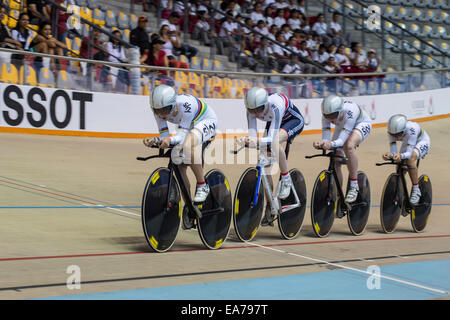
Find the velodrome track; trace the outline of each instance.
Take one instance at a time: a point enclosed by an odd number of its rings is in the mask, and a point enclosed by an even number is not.
[[[312,230],[309,206],[300,236],[290,241],[282,240],[277,227],[262,227],[251,244],[239,242],[232,229],[222,250],[211,251],[204,248],[196,231],[181,230],[171,251],[163,254],[153,253],[145,242],[140,219],[140,206],[143,189],[149,174],[157,167],[167,165],[167,159],[143,163],[135,160],[136,156],[144,156],[155,151],[144,148],[141,140],[70,137],[1,133],[0,138],[2,149],[0,158],[0,299],[61,298],[92,299],[444,299],[450,298],[450,199],[449,190],[450,168],[450,118],[420,122],[431,138],[431,151],[420,166],[420,172],[428,174],[432,181],[434,206],[425,233],[413,233],[409,218],[401,217],[396,233],[384,234],[380,226],[379,211],[380,196],[385,180],[394,167],[376,167],[375,162],[381,162],[381,153],[388,149],[385,127],[375,129],[358,150],[360,170],[365,170],[370,180],[372,195],[372,207],[366,232],[358,237],[351,235],[345,219],[336,219],[330,235],[323,239],[316,238]],[[309,205],[312,187],[317,174],[329,164],[326,159],[305,160],[304,155],[317,153],[311,147],[313,141],[321,137],[317,134],[302,134],[292,143],[289,165],[300,169],[306,178]],[[66,285],[67,268],[72,265],[80,266],[81,274],[81,290],[69,290]],[[381,267],[381,289],[368,290],[366,270],[371,264]],[[228,176],[233,192],[240,176],[247,165],[219,165],[220,169]],[[205,165],[206,171],[214,166]]]

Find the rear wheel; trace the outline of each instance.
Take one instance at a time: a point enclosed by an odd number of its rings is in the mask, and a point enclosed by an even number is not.
[[[242,175],[238,183],[234,197],[233,216],[234,229],[237,236],[241,241],[251,241],[256,234],[259,228],[263,212],[264,204],[264,194],[261,182],[259,189],[257,203],[253,206],[251,205],[254,199],[258,178],[258,170],[252,166],[246,170]]]
[[[301,172],[297,169],[291,169],[290,174],[293,184],[293,186],[297,194],[298,198],[300,202],[300,206],[296,208],[287,211],[280,214],[278,218],[278,226],[283,238],[288,239],[292,239],[296,237],[299,233],[301,229],[304,219],[305,211],[306,211],[307,193],[305,180]],[[281,207],[286,205],[295,204],[296,200],[292,190],[290,194],[286,199],[280,201]]]
[[[422,175],[419,179],[419,186],[421,193],[421,197],[418,204],[412,209],[411,216],[411,220],[412,226],[415,232],[422,232],[425,228],[427,224],[431,210],[432,204],[432,188],[431,181],[428,175]]]
[[[347,217],[348,224],[351,231],[353,235],[361,235],[364,231],[366,227],[368,221],[370,210],[370,204],[371,200],[370,195],[370,188],[369,181],[367,177],[364,172],[358,172],[358,183],[359,189],[358,196],[355,202],[351,205],[351,209]],[[348,184],[347,189],[348,191],[349,186]]]
[[[220,208],[224,210],[220,212],[206,213],[198,220],[198,231],[202,241],[207,248],[212,249],[217,249],[221,247],[225,241],[228,235],[231,226],[232,206],[231,192],[228,180],[222,172],[214,168],[205,175],[205,179],[210,188],[210,192],[205,202],[200,205],[199,206],[200,211],[212,210]]]
[[[382,228],[385,233],[390,233],[394,232],[396,227],[399,220],[402,209],[403,199],[403,187],[402,182],[398,174],[392,173],[388,178],[384,186],[381,200],[380,209],[380,216]]]
[[[337,188],[334,179],[329,171],[323,170],[319,175],[316,180],[313,188],[311,204],[311,217],[314,233],[319,237],[326,237],[329,233],[333,224],[338,202],[337,197]]]
[[[170,171],[166,168],[160,168],[155,170],[147,181],[143,196],[141,217],[145,236],[148,243],[153,250],[157,252],[164,252],[169,250],[175,241],[179,228],[181,219],[181,200],[178,182],[174,178],[171,184],[169,201],[167,204],[167,195],[169,192],[169,183]]]

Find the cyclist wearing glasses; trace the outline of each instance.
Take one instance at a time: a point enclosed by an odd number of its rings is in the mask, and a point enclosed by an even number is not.
[[[199,203],[205,201],[210,191],[209,187],[205,181],[201,158],[202,152],[202,144],[210,140],[216,135],[217,119],[215,112],[202,101],[192,95],[184,94],[178,96],[172,87],[165,85],[161,85],[154,88],[150,97],[150,102],[160,133],[160,137],[149,137],[144,139],[144,145],[148,146],[157,145],[162,149],[181,144],[183,152],[183,163],[179,167],[187,184],[189,191],[189,181],[186,174],[187,166],[190,166],[197,180],[196,192],[193,201]],[[178,125],[177,135],[170,137],[167,122]]]
[[[362,141],[364,141],[371,132],[372,126],[369,115],[360,108],[358,104],[335,95],[331,95],[322,100],[321,110],[323,115],[322,122],[322,141],[317,141],[312,144],[314,148],[327,150],[333,148],[338,148],[338,153],[342,154],[342,150],[348,159],[348,166],[350,182],[350,187],[347,193],[345,200],[348,204],[356,201],[359,189],[357,177],[358,165],[358,159],[356,153],[356,149]],[[343,177],[340,163],[336,163],[336,172],[342,186]],[[332,137],[330,141],[331,131],[331,124],[335,124],[335,129]]]
[[[430,146],[430,137],[416,122],[408,121],[406,116],[400,114],[396,114],[391,117],[388,122],[387,128],[390,147],[390,152],[387,152],[382,155],[383,160],[393,160],[398,163],[403,159],[407,159],[408,170],[412,184],[412,189],[410,198],[410,202],[412,205],[416,205],[420,199],[421,193],[419,188],[418,169],[416,165],[417,159],[425,157],[429,150]],[[399,153],[397,151],[397,141],[402,141],[402,146]]]

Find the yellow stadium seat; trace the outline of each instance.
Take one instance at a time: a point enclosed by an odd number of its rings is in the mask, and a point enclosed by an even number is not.
[[[174,74],[175,79],[175,82],[184,83],[188,83],[188,78],[185,72],[177,71],[175,71],[175,76]]]
[[[17,24],[17,21],[19,17],[20,13],[18,10],[11,10],[9,15],[12,16],[8,19],[8,23],[7,26],[11,29],[15,28]]]
[[[39,75],[38,86],[52,88],[56,87],[55,86],[55,81],[53,73],[47,68],[46,67],[42,67],[40,70]]]
[[[222,98],[222,94],[223,80],[220,78],[216,76],[213,76],[207,80],[208,92],[208,94],[207,92],[209,98]]]
[[[197,74],[192,72],[189,72],[188,77],[188,81],[190,89],[191,89],[191,93],[198,96],[199,95],[202,93],[203,88],[202,81],[201,77]]]
[[[81,17],[91,22],[93,22],[92,14],[92,10],[87,7],[81,7],[80,14]]]
[[[12,84],[18,84],[19,82],[19,77],[17,69],[13,64],[9,63],[3,63],[1,68],[0,75],[0,82]]]
[[[20,80],[20,84],[34,86],[38,85],[37,84],[37,76],[35,71],[34,68],[29,65],[22,65],[20,69],[19,75],[20,77],[19,82]]]
[[[57,79],[56,83],[58,88],[68,89],[72,89],[73,87],[73,81],[71,75],[64,70],[60,70],[57,75]]]
[[[11,0],[9,2],[9,8],[15,10],[20,10],[20,0],[19,1]]]

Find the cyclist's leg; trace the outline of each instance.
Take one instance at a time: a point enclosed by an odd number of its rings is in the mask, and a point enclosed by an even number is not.
[[[350,179],[358,181],[357,180],[358,162],[358,158],[356,152],[356,148],[359,144],[361,142],[361,138],[360,134],[354,131],[353,131],[345,143],[343,147],[345,154],[348,159],[347,166],[348,166],[349,174]]]
[[[419,180],[418,177],[418,170],[416,164],[419,154],[419,153],[418,149],[414,149],[410,158],[406,160],[408,167],[408,172],[413,186],[416,185],[418,185]]]

